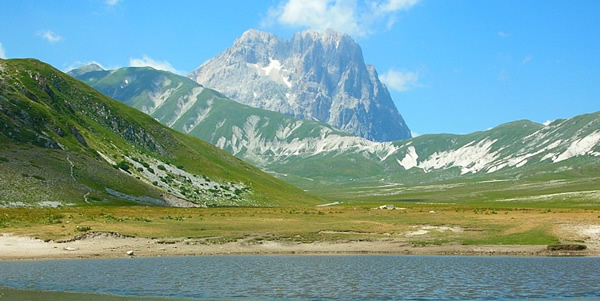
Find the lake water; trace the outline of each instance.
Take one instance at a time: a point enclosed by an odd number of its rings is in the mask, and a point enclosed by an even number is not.
[[[146,296],[203,299],[278,300],[518,300],[545,299],[578,300],[600,300],[600,258],[474,257],[428,256],[207,256],[200,257],[144,258],[34,261],[0,262],[0,287],[4,287],[5,291],[15,293],[12,289],[31,291],[62,291],[129,296]],[[65,299],[56,296],[55,300]]]

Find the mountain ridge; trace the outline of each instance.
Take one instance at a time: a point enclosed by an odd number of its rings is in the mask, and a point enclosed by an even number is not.
[[[29,205],[35,205],[46,200],[55,205],[88,204],[132,204],[190,206],[270,206],[282,204],[307,203],[318,201],[300,190],[263,173],[254,167],[203,141],[182,134],[162,125],[142,112],[107,97],[67,75],[40,61],[31,59],[0,60],[0,119],[2,123],[0,130],[0,167],[5,175],[0,181],[1,191],[0,206],[9,206],[25,202]],[[22,189],[30,186],[33,192]]]
[[[389,142],[375,142],[341,132],[323,123],[293,118],[274,112],[257,109],[234,102],[218,92],[205,88],[197,95],[194,104],[190,105],[190,97],[197,86],[190,86],[179,95],[172,94],[163,101],[188,108],[183,116],[173,111],[165,116],[179,116],[172,127],[205,140],[295,185],[308,189],[331,187],[343,183],[359,182],[416,184],[472,177],[512,177],[540,167],[545,172],[568,168],[578,168],[569,164],[569,159],[579,157],[591,164],[599,164],[600,112],[577,116],[545,125],[527,121],[516,121],[500,125],[492,129],[464,135],[446,134],[432,134],[419,136],[411,139]],[[176,77],[163,71],[145,70],[152,73],[151,80],[130,83],[130,87],[122,88],[142,91],[160,91],[166,78],[175,86]],[[120,73],[112,73],[110,82],[120,83],[135,76],[116,76]],[[125,68],[129,72],[134,74],[142,70],[133,68]],[[118,99],[131,105],[133,98]],[[194,127],[189,126],[188,120],[194,121]]]
[[[222,53],[204,63],[197,69],[187,76],[205,86],[219,91],[233,100],[255,107],[278,112],[302,119],[312,119],[325,122],[342,131],[376,141],[390,141],[411,138],[410,131],[392,100],[387,88],[380,82],[374,67],[365,64],[361,48],[350,36],[329,30],[321,34],[313,31],[306,31],[294,34],[289,42],[272,34],[254,30],[248,30]]]

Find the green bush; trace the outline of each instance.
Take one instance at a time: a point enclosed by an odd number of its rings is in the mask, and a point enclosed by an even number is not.
[[[116,166],[116,167],[121,169],[127,172],[129,172],[129,168],[131,167],[130,163],[124,160],[121,160]]]
[[[87,226],[77,226],[76,229],[77,231],[82,232],[86,232],[91,230],[91,227]]]
[[[47,180],[45,178],[40,176],[34,175],[32,177],[39,180],[43,181]]]
[[[553,245],[548,245],[547,248],[550,251],[579,251],[587,249],[587,246],[582,244],[551,244]]]

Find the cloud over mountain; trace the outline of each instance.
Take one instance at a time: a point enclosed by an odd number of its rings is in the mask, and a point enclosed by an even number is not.
[[[384,73],[379,75],[380,80],[389,88],[398,91],[402,92],[410,90],[419,86],[418,79],[419,81],[419,74],[416,72],[411,72],[399,71],[391,69]]]
[[[333,29],[354,36],[366,36],[374,33],[377,29],[378,25],[385,24],[389,28],[395,23],[395,19],[398,12],[404,10],[409,10],[421,0],[385,0],[369,1],[361,0],[357,1],[351,0],[288,0],[283,2],[280,2],[278,6],[270,8],[265,19],[263,19],[263,25],[267,27],[274,24],[286,25],[297,28],[307,28],[322,32],[327,29]]]
[[[130,58],[129,66],[134,67],[151,67],[158,70],[168,71],[173,73],[182,74],[185,72],[177,70],[167,61],[161,61],[155,60],[146,55],[143,55],[142,58]]]

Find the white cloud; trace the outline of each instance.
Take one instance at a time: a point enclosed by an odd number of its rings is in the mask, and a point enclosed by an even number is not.
[[[497,78],[500,81],[508,81],[510,78],[508,71],[504,68],[502,68],[499,70],[499,74]]]
[[[504,38],[510,37],[510,34],[507,33],[502,31],[499,31],[498,34],[499,37]]]
[[[526,64],[532,61],[533,60],[533,56],[530,54],[528,55],[522,60],[522,64]]]
[[[113,6],[117,4],[121,1],[123,0],[106,0],[105,3],[110,6]]]
[[[383,14],[388,13],[395,12],[399,10],[408,10],[419,2],[419,0],[388,0],[383,2],[372,2],[371,4],[376,14]]]
[[[53,43],[61,41],[63,38],[63,37],[57,34],[52,31],[48,30],[42,30],[44,31],[40,31],[36,34],[51,43]]]
[[[2,43],[0,43],[0,57],[1,59],[5,59],[6,57],[5,51],[3,47]]]
[[[414,88],[419,87],[419,81],[418,83],[419,76],[417,72],[404,72],[391,69],[384,73],[379,76],[380,80],[390,89],[402,92],[407,91]]]
[[[155,69],[160,70],[166,71],[178,74],[184,74],[185,72],[177,70],[167,61],[157,61],[144,54],[142,58],[131,58],[129,63],[131,67],[151,67]]]
[[[277,24],[323,31],[326,29],[332,29],[352,35],[359,36],[365,36],[374,33],[376,25],[383,24],[389,29],[393,26],[396,20],[396,12],[403,10],[407,10],[417,4],[420,0],[285,0],[276,7],[271,7],[262,23],[263,26],[268,27]]]
[[[422,135],[416,132],[412,131],[411,130],[411,135],[414,139],[415,138],[419,136],[420,136]]]

